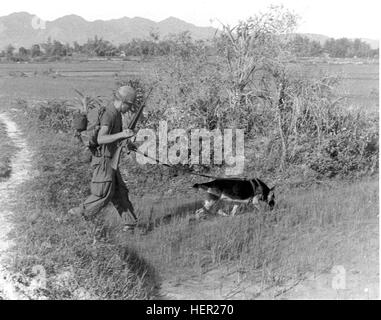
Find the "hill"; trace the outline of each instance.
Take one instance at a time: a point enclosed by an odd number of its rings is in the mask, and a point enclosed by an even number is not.
[[[161,38],[173,33],[178,33],[184,31],[189,31],[194,39],[204,39],[212,37],[215,33],[215,29],[211,27],[199,27],[176,18],[171,17],[159,22],[155,22],[148,19],[137,17],[131,18],[125,17],[118,19],[88,21],[77,15],[67,15],[52,21],[42,22],[33,15],[26,12],[20,12],[11,14],[7,16],[0,17],[0,48],[3,48],[9,44],[11,44],[17,48],[21,46],[29,47],[34,44],[44,42],[50,37],[55,40],[65,43],[71,43],[75,41],[79,43],[84,43],[90,38],[97,36],[118,44],[126,42],[135,38],[148,38],[151,32],[158,32]]]
[[[124,17],[117,19],[88,21],[77,15],[67,15],[51,21],[41,21],[36,16],[26,12],[20,12],[0,17],[0,48],[4,48],[10,44],[17,48],[21,46],[29,47],[37,43],[46,42],[48,38],[71,44],[75,41],[82,44],[90,38],[99,37],[110,41],[116,45],[127,42],[135,38],[143,39],[148,37],[151,32],[158,33],[162,39],[172,33],[179,33],[185,31],[189,31],[194,39],[205,39],[213,37],[216,31],[214,27],[200,27],[174,17],[170,17],[162,21],[158,22],[139,17],[130,18]],[[300,34],[314,40],[318,41],[322,44],[331,37],[318,34]],[[362,40],[370,45],[373,49],[379,47],[379,40],[363,38]]]

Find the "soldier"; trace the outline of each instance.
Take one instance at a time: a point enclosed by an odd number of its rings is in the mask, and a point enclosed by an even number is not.
[[[111,160],[117,149],[117,144],[119,140],[133,137],[136,134],[131,130],[122,130],[122,115],[134,109],[134,104],[136,96],[136,92],[131,86],[122,86],[115,92],[113,101],[107,105],[100,119],[100,127],[97,140],[99,146],[97,154],[93,154],[91,163],[93,170],[93,174],[90,187],[91,195],[78,207],[69,210],[69,214],[81,214],[87,219],[95,217],[103,208],[111,202],[115,207],[121,216],[125,213],[129,212],[129,222],[125,224],[125,229],[134,229],[137,223],[137,219],[132,204],[129,199],[128,190],[121,176],[119,169],[114,170],[111,166]]]

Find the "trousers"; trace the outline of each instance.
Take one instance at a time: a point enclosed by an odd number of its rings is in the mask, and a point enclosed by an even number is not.
[[[129,192],[121,176],[119,169],[116,170],[112,169],[110,164],[111,158],[105,157],[93,157],[92,160],[93,173],[90,187],[91,195],[83,202],[82,207],[83,215],[88,219],[94,218],[101,210],[111,202],[117,210],[121,217],[123,213],[128,212],[127,218],[129,223],[135,223],[137,219],[133,206],[129,198]]]

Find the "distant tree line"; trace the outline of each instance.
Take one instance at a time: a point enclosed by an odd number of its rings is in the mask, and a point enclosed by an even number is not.
[[[212,42],[199,40],[195,41],[191,40],[190,32],[184,32],[176,35],[172,35],[161,41],[158,34],[151,32],[149,39],[135,39],[117,46],[108,41],[96,36],[82,45],[77,42],[70,44],[66,43],[64,44],[56,40],[48,39],[45,43],[35,44],[29,48],[21,47],[17,49],[11,44],[7,46],[4,50],[0,51],[0,58],[4,58],[9,61],[53,60],[57,60],[75,55],[83,55],[93,57],[117,57],[138,56],[142,57],[151,56],[165,56],[179,49],[179,43],[188,43],[203,44],[205,49],[210,51],[211,54],[216,53],[215,47]],[[319,42],[300,35],[295,35],[292,39],[287,41],[288,51],[298,57],[317,57],[325,55],[335,58],[351,58],[355,57],[364,58],[377,58],[379,53],[379,49],[372,49],[369,44],[359,39],[351,40],[346,38],[338,39],[328,39],[323,45]],[[183,51],[185,47],[181,47]]]
[[[351,40],[346,38],[334,39],[332,38],[325,41],[323,45],[318,41],[309,39],[308,37],[297,35],[293,39],[288,42],[289,50],[298,57],[318,57],[324,54],[334,58],[351,58],[355,57],[368,58],[376,58],[379,54],[379,49],[372,49],[370,45],[360,39]]]
[[[28,61],[35,60],[39,61],[48,60],[59,60],[65,57],[71,57],[75,55],[81,55],[91,57],[117,57],[138,56],[142,57],[147,56],[165,56],[179,49],[179,43],[194,43],[195,46],[199,43],[205,43],[205,47],[212,50],[212,46],[207,44],[209,41],[196,40],[192,40],[189,32],[185,32],[168,36],[165,40],[160,40],[158,34],[152,32],[149,39],[134,39],[126,43],[121,44],[117,46],[108,41],[96,36],[92,39],[88,39],[87,43],[81,44],[75,41],[73,44],[64,44],[56,40],[48,39],[45,43],[35,44],[29,48],[21,47],[17,49],[11,44],[7,46],[4,50],[0,51],[0,58],[4,58],[9,61]]]

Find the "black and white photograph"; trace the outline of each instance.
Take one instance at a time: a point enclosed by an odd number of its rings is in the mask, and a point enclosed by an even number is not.
[[[337,0],[251,0],[219,1],[215,0],[65,1],[20,0],[2,2],[0,8],[0,300],[121,300],[125,303],[143,301],[137,315],[172,318],[219,315],[244,319],[238,301],[267,300],[379,300],[379,128],[379,48],[381,7],[376,0],[351,1]]]

